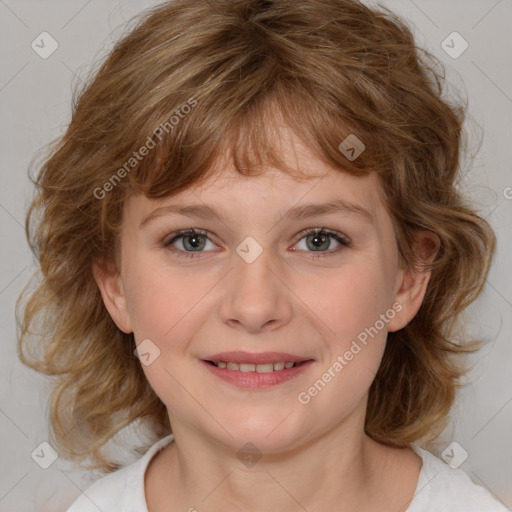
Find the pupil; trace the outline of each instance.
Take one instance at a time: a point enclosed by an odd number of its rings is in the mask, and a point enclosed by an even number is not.
[[[187,237],[186,236],[185,240],[188,241],[188,245],[195,249],[196,248],[201,247],[200,236],[201,235],[191,235]]]
[[[324,234],[319,233],[319,234],[312,235],[312,243],[314,247],[318,249],[323,244],[328,240],[327,236]],[[196,249],[202,246],[200,239],[200,235],[191,235],[185,238],[185,239],[192,248]],[[327,243],[327,248],[329,245]]]
[[[317,248],[320,246],[326,241],[327,237],[325,234],[314,234],[312,239],[313,245],[316,249]]]

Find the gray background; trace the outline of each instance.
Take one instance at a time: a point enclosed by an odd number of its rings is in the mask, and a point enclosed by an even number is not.
[[[71,0],[0,0],[0,29],[2,64],[0,72],[1,152],[0,223],[0,302],[1,336],[0,379],[0,511],[60,511],[65,509],[92,480],[96,475],[73,469],[71,465],[59,459],[47,469],[41,469],[30,456],[41,442],[48,440],[47,409],[48,383],[39,375],[21,365],[17,358],[14,302],[36,267],[26,242],[23,228],[25,213],[32,191],[26,170],[43,146],[63,133],[70,118],[72,87],[79,84],[94,63],[103,56],[122,33],[122,23],[157,1]],[[512,57],[512,0],[451,0],[435,1],[389,0],[382,3],[405,17],[413,27],[419,44],[434,52],[447,65],[448,79],[453,89],[465,89],[468,99],[473,143],[483,133],[483,143],[467,173],[464,185],[498,235],[498,251],[484,292],[466,314],[466,323],[472,335],[485,337],[489,344],[473,359],[475,366],[451,416],[451,427],[444,432],[442,448],[455,440],[470,455],[461,466],[476,482],[482,483],[512,511],[512,371],[512,281],[510,267],[512,252],[512,174],[511,169]],[[43,60],[30,46],[42,31],[49,32],[60,46],[49,58]],[[440,45],[455,30],[469,43],[468,49],[457,58],[450,57]],[[456,446],[456,457],[464,452]]]

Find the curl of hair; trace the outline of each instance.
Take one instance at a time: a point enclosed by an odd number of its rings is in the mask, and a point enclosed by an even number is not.
[[[108,441],[133,420],[146,420],[157,437],[171,432],[166,408],[150,387],[135,355],[133,335],[119,331],[105,308],[92,273],[92,262],[116,261],[123,205],[128,195],[140,193],[154,199],[172,195],[208,177],[214,163],[228,154],[241,174],[254,176],[266,163],[293,174],[278,155],[279,121],[292,128],[299,138],[338,171],[359,175],[377,172],[393,223],[403,266],[419,265],[414,249],[414,233],[424,229],[439,237],[439,252],[429,267],[432,274],[423,304],[412,321],[398,332],[389,333],[382,363],[369,392],[365,432],[380,443],[401,447],[415,441],[430,442],[443,430],[460,379],[468,370],[455,355],[476,350],[478,342],[454,343],[458,316],[478,296],[484,285],[495,247],[495,236],[489,225],[467,204],[457,187],[460,176],[460,151],[465,109],[443,99],[444,69],[432,55],[417,48],[408,25],[384,8],[370,8],[355,0],[215,0],[174,0],[143,13],[136,26],[118,42],[74,101],[72,119],[64,135],[51,147],[34,183],[36,192],[27,214],[26,229],[30,245],[39,262],[41,279],[27,298],[24,289],[16,304],[25,306],[20,320],[19,353],[23,363],[56,379],[50,410],[52,434],[62,456],[81,461],[91,456],[92,466],[110,472],[118,467],[102,450]],[[355,161],[347,160],[337,147],[351,132],[364,142],[366,149]],[[38,343],[28,343],[36,335]]]

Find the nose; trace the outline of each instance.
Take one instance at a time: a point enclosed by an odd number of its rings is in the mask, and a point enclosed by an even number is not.
[[[293,307],[291,300],[293,295],[286,283],[286,278],[283,266],[273,258],[270,250],[265,250],[250,264],[236,253],[233,255],[234,267],[228,276],[220,310],[221,320],[231,327],[252,333],[256,333],[266,330],[274,330],[282,327],[288,323],[292,317]]]

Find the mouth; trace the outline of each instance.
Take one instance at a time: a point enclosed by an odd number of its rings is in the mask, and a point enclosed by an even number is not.
[[[255,363],[243,363],[228,361],[219,361],[217,362],[206,360],[206,362],[216,367],[234,371],[238,371],[246,373],[252,372],[261,373],[268,373],[280,371],[302,365],[307,361],[296,362],[294,361],[284,361],[272,363],[272,362],[253,364]]]
[[[254,353],[236,351],[234,352],[225,352],[205,357],[201,362],[215,376],[229,383],[242,388],[266,388],[283,383],[302,374],[309,367],[314,364],[314,359],[291,354],[274,352]]]

